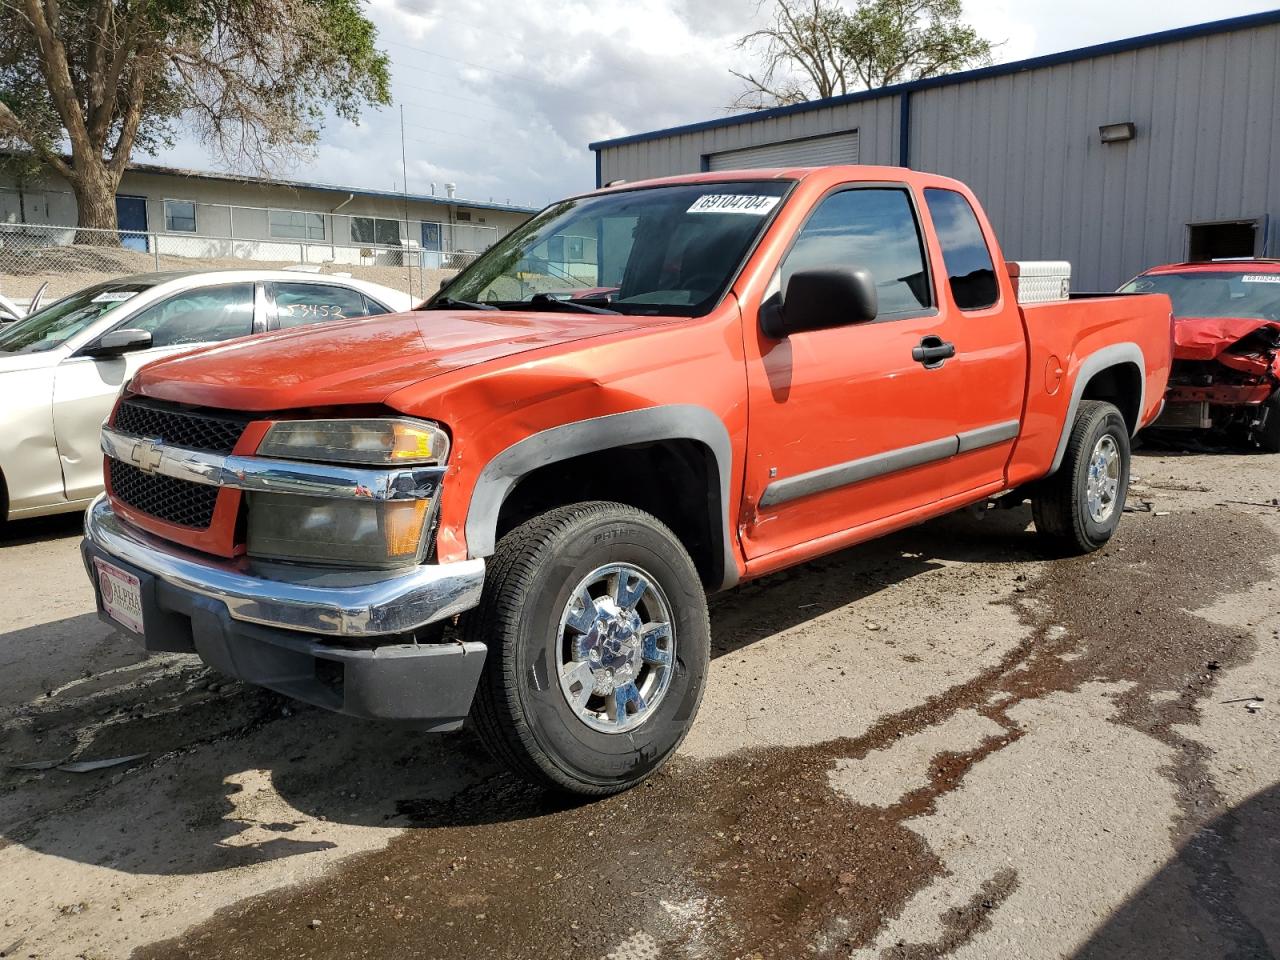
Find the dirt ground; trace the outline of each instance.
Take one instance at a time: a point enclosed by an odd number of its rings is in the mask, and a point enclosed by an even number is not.
[[[1280,456],[1142,452],[1135,459],[1130,512],[1109,547],[1086,559],[1050,560],[1037,550],[1026,509],[958,514],[714,598],[714,666],[698,723],[675,762],[645,786],[605,801],[577,805],[531,790],[500,772],[468,732],[436,738],[333,716],[212,675],[190,657],[144,655],[97,620],[77,551],[76,517],[16,524],[0,536],[0,956],[52,958],[290,957],[767,958],[1260,958],[1280,955],[1280,513]],[[12,768],[26,761],[96,760],[137,754],[135,761],[87,773]]]

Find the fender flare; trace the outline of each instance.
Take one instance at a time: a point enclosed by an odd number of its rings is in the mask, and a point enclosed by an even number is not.
[[[501,506],[518,482],[536,469],[582,455],[631,444],[670,440],[690,440],[704,444],[714,456],[718,476],[723,567],[721,589],[735,585],[739,577],[729,512],[729,486],[732,473],[732,447],[728,431],[720,417],[707,408],[691,404],[669,404],[612,414],[553,427],[530,435],[497,454],[482,469],[474,487],[465,523],[465,534],[470,558],[490,557],[496,548],[497,525]]]
[[[1126,342],[1105,347],[1088,356],[1082,361],[1074,382],[1070,401],[1049,474],[1056,473],[1064,458],[1071,431],[1083,393],[1089,382],[1095,375],[1109,368],[1127,365],[1134,365],[1139,372],[1140,394],[1138,412],[1131,434],[1135,436],[1142,426],[1142,418],[1146,410],[1146,392],[1147,380],[1145,358],[1141,349],[1136,343]]]

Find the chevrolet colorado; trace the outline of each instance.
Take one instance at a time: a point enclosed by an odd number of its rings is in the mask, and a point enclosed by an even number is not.
[[[694,720],[709,668],[708,594],[973,503],[1032,501],[1035,527],[1059,552],[1090,552],[1112,537],[1125,505],[1131,437],[1159,414],[1170,366],[1170,302],[1164,295],[1066,296],[1059,284],[1053,302],[1021,305],[987,217],[963,183],[906,169],[854,166],[703,174],[611,187],[555,204],[504,239],[416,311],[280,332],[151,364],[135,375],[102,432],[108,492],[88,509],[83,554],[104,617],[155,650],[194,651],[219,671],[346,714],[454,730],[469,718],[498,757],[536,782],[589,795],[619,791],[649,776],[672,754]]]

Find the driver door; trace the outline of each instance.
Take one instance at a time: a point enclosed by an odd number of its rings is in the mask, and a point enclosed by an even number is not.
[[[65,494],[68,501],[86,500],[101,491],[103,484],[100,432],[122,387],[143,365],[205,345],[251,334],[262,327],[261,289],[251,282],[194,289],[176,294],[120,321],[114,329],[142,329],[152,334],[152,347],[114,357],[96,358],[78,353],[61,362],[55,375],[53,405],[55,435],[62,468]]]
[[[914,196],[904,184],[849,184],[825,196],[799,231],[775,281],[784,300],[790,276],[799,270],[844,267],[868,268],[876,283],[880,311],[873,321],[794,333],[777,342],[759,333],[760,357],[748,359],[750,414],[742,541],[749,562],[936,502],[948,490],[955,432],[953,411],[957,400],[955,365],[949,361],[924,363],[912,354],[928,338],[951,341],[951,318],[939,307]]]

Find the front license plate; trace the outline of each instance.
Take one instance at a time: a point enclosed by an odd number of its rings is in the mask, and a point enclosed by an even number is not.
[[[99,558],[94,558],[103,605],[106,612],[113,619],[137,633],[143,634],[143,614],[139,578]]]

